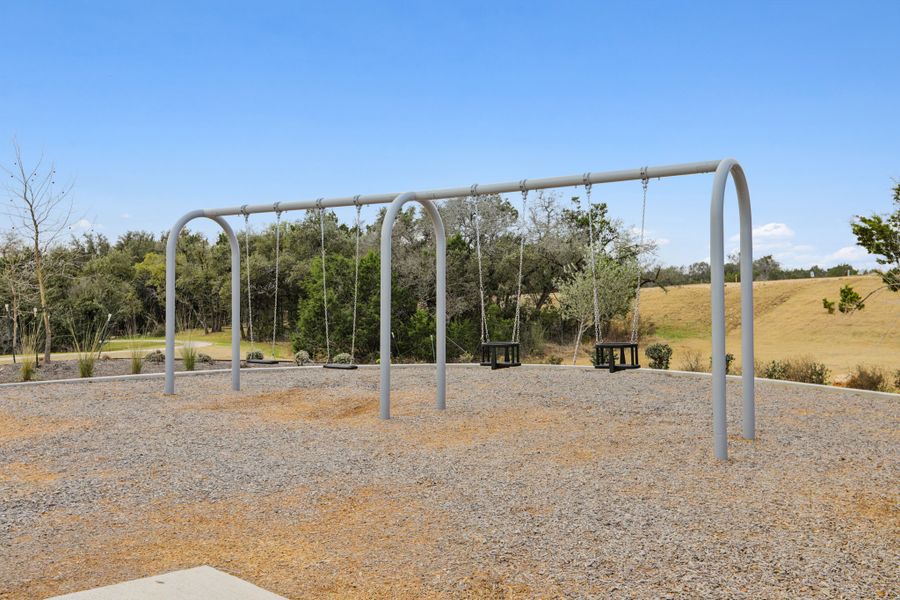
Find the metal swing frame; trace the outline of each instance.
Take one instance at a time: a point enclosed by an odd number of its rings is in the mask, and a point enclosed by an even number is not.
[[[709,220],[711,287],[712,367],[711,387],[713,444],[715,456],[723,460],[727,458],[725,345],[724,230],[723,212],[726,186],[729,176],[733,180],[739,206],[742,337],[742,434],[745,439],[755,439],[753,323],[752,223],[749,191],[744,171],[735,159],[727,158],[720,160],[526,180],[478,185],[479,193],[486,194],[580,186],[587,182],[595,184],[713,173]],[[436,408],[445,409],[446,315],[446,240],[440,215],[433,201],[468,196],[471,185],[414,192],[378,194],[283,202],[279,206],[284,211],[326,207],[378,204],[389,204],[382,226],[381,241],[380,417],[390,418],[391,233],[396,216],[408,201],[418,201],[432,220],[435,229],[436,255]],[[228,238],[231,250],[232,328],[232,389],[240,390],[240,249],[235,233],[224,217],[239,215],[243,209],[249,214],[275,212],[272,203],[193,210],[176,221],[169,233],[166,251],[166,359],[165,394],[175,394],[174,350],[175,346],[175,289],[177,241],[184,225],[197,218],[208,218],[219,224]]]

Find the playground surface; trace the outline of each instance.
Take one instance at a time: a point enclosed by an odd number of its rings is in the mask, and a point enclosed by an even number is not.
[[[897,597],[900,556],[900,403],[897,396],[762,381],[757,383],[758,441],[739,439],[740,381],[728,381],[731,460],[723,463],[712,458],[709,377],[642,371],[612,374],[591,369],[531,366],[494,372],[462,365],[448,367],[447,412],[434,410],[433,365],[396,368],[391,421],[377,419],[378,369],[342,372],[308,368],[245,372],[242,393],[229,392],[227,372],[179,377],[176,397],[164,397],[160,379],[4,388],[0,404],[0,598],[39,598],[201,565],[210,566],[289,598],[769,597]]]

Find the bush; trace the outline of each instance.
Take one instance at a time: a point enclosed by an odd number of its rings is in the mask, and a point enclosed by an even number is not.
[[[312,360],[309,353],[304,350],[298,350],[294,355],[294,360],[297,366],[302,366],[311,364]]]
[[[80,352],[77,357],[80,378],[88,378],[93,376],[96,360],[96,354]]]
[[[848,284],[841,288],[840,293],[840,299],[838,305],[838,310],[843,313],[851,313],[857,310],[861,310],[865,308],[865,306],[862,302],[862,297]]]
[[[645,350],[645,354],[650,361],[649,368],[669,370],[670,359],[672,354],[672,348],[668,344],[662,343],[658,343],[648,346]]]
[[[895,371],[894,376],[894,386],[896,391],[900,392],[900,369],[899,369]]]
[[[181,354],[185,370],[190,371],[194,370],[198,355],[197,350],[192,345],[188,344],[181,348]]]
[[[858,389],[883,392],[889,391],[888,378],[884,370],[877,366],[869,367],[862,365],[857,365],[847,382],[847,387]]]
[[[801,357],[793,359],[772,361],[757,368],[759,376],[766,378],[824,385],[828,383],[829,371],[825,365],[807,357]]]
[[[706,370],[703,362],[701,352],[689,350],[685,352],[685,357],[680,366],[681,370],[695,372],[703,372]]]
[[[197,353],[197,361],[201,363],[208,364],[214,364],[215,360],[209,355],[204,353]]]
[[[161,364],[165,362],[165,354],[160,350],[154,350],[144,356],[144,362],[155,364]]]
[[[264,360],[264,353],[260,350],[253,350],[248,352],[246,356],[246,360]]]
[[[546,357],[545,362],[546,364],[555,365],[561,365],[563,361],[562,357],[555,355],[550,355]]]
[[[772,361],[769,363],[759,363],[756,368],[757,375],[763,378],[785,380],[787,379],[787,370],[786,363],[779,361]]]
[[[21,380],[25,382],[33,380],[37,365],[36,352],[38,345],[38,335],[36,331],[23,334],[20,341],[21,356],[20,357],[20,372]]]
[[[140,374],[142,371],[144,359],[140,349],[132,349],[130,352],[130,358],[131,374]]]
[[[726,374],[733,374],[732,367],[735,356],[731,353],[726,353],[725,358],[725,368]],[[710,357],[709,366],[709,371],[712,372],[712,357]]]
[[[463,363],[470,363],[474,361],[474,355],[469,352],[461,352],[458,357],[458,362]]]
[[[353,360],[352,356],[348,353],[339,353],[332,358],[332,363],[337,364],[352,364]]]
[[[72,336],[80,377],[84,378],[88,378],[93,376],[95,365],[102,346],[108,320],[104,324],[98,327],[89,327],[79,335],[76,331],[75,323],[69,322],[69,330]]]

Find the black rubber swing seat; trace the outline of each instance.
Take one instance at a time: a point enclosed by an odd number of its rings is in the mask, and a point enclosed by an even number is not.
[[[621,370],[636,369],[640,368],[638,357],[638,344],[635,342],[602,342],[595,345],[595,350],[594,367],[600,369],[608,369],[611,374]],[[626,350],[628,350],[628,355],[626,359]]]
[[[489,367],[493,370],[521,366],[520,357],[520,342],[491,341],[493,342],[485,342],[481,344],[481,360],[480,365]],[[502,349],[502,359],[499,357]]]
[[[268,365],[279,364],[279,361],[275,359],[247,359],[245,362],[248,364],[253,364]]]
[[[329,369],[348,370],[354,370],[358,368],[358,365],[350,363],[327,363],[323,365],[323,368]]]

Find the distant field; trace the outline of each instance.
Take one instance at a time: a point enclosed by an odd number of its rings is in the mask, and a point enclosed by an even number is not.
[[[880,285],[880,278],[873,276],[846,277],[758,282],[754,285],[756,359],[766,361],[806,355],[826,364],[835,376],[846,374],[857,364],[877,365],[890,370],[900,369],[900,294],[884,291],[869,299],[865,309],[849,316],[838,313],[829,316],[822,306],[822,297],[837,299],[839,287],[849,283],[863,296]],[[669,288],[667,293],[657,287],[642,291],[641,315],[656,325],[656,335],[644,343],[667,342],[673,347],[672,368],[678,368],[687,350],[700,351],[707,362],[710,355],[710,287],[707,283]],[[740,283],[728,283],[726,287],[726,306],[727,348],[740,362]]]

